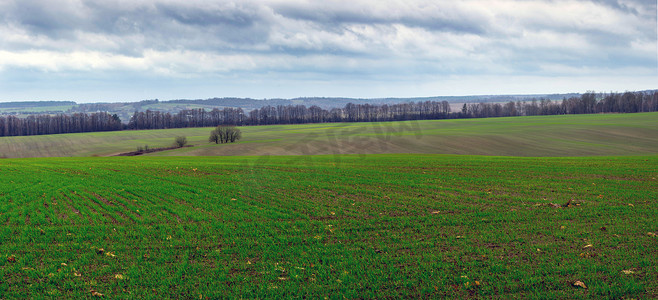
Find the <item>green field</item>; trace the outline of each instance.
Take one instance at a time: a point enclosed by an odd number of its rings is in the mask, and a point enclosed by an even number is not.
[[[0,299],[31,298],[149,298],[215,299],[220,298],[521,298],[553,299],[606,298],[658,298],[658,113],[362,123],[344,123],[242,127],[244,139],[235,144],[216,145],[206,142],[211,128],[110,132],[0,138],[0,167]],[[194,147],[130,157],[93,157],[133,151],[139,146],[165,147],[184,134]],[[581,280],[587,288],[572,285]]]
[[[658,298],[658,201],[658,156],[575,158],[534,158],[403,154],[399,155],[355,155],[240,157],[175,157],[51,158],[0,160],[0,220],[3,239],[0,248],[0,295],[4,298],[33,297],[92,297],[98,293],[114,298],[288,298],[293,297],[327,298],[474,298]],[[575,281],[585,282],[587,289],[572,286]]]
[[[207,140],[211,128],[200,128],[110,132],[0,138],[0,157],[29,157],[104,156],[125,152],[135,151],[138,146],[163,147],[170,146],[177,135],[184,135],[196,147],[151,154],[160,156],[165,155],[304,155],[327,154],[424,153],[518,156],[559,156],[644,155],[658,153],[658,113],[638,113],[634,114],[609,114],[524,117],[372,123],[340,123],[241,127],[243,138],[238,144],[220,145],[210,144]]]

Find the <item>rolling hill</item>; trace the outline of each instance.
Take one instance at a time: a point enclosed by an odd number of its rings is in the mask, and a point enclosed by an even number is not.
[[[196,128],[88,133],[0,138],[0,157],[31,157],[104,156],[133,151],[139,146],[166,147],[172,144],[176,136],[186,136],[194,147],[150,154],[158,156],[169,155],[199,156],[218,155],[299,155],[401,153],[459,154],[510,156],[570,156],[655,154],[658,150],[658,113],[639,113],[635,114],[598,114],[447,120],[435,120],[373,123],[336,123],[242,127],[243,139],[235,144],[216,145],[207,142],[207,138],[212,128]]]

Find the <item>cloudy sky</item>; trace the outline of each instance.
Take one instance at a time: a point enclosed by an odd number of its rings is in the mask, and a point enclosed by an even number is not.
[[[256,1],[160,0],[0,0],[0,101],[21,100],[70,100],[82,102],[221,97],[286,98],[303,96],[404,97],[451,95],[510,94],[658,89],[657,9],[655,0],[426,0],[266,0]]]

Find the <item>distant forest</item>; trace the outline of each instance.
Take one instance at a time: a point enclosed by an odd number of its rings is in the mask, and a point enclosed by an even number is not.
[[[77,113],[69,115],[62,114],[54,115],[31,115],[25,118],[19,118],[15,116],[0,116],[0,136],[20,136],[71,133],[109,131],[114,131],[126,129],[117,115],[111,115],[104,112],[87,114],[83,113]]]
[[[197,127],[209,127],[221,125],[235,125],[239,126],[252,125],[295,124],[338,122],[367,122],[498,117],[573,114],[653,112],[658,110],[658,91],[650,92],[634,92],[598,94],[591,92],[557,101],[546,99],[527,101],[510,101],[506,103],[467,103],[458,111],[451,111],[449,101],[426,101],[395,104],[357,104],[349,103],[342,108],[325,109],[318,106],[290,105],[267,106],[255,109],[246,114],[241,108],[226,108],[207,111],[203,109],[188,109],[173,113],[147,110],[142,112],[135,112],[127,124],[123,124],[118,116],[102,112],[88,114],[84,113],[49,115],[31,115],[24,119],[13,116],[0,116],[0,136],[16,136],[103,131]]]

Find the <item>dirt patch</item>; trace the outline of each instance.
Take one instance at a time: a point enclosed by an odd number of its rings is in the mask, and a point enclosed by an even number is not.
[[[135,156],[142,155],[148,153],[158,152],[172,150],[182,148],[193,147],[193,145],[185,145],[187,146],[179,147],[171,147],[153,148],[142,150],[129,152],[121,153],[113,156]]]

